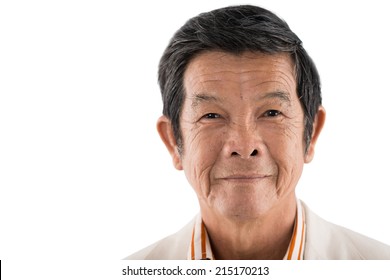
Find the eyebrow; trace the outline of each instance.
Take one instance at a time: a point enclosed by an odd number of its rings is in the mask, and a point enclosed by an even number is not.
[[[266,94],[265,95],[260,97],[258,100],[271,99],[275,98],[288,103],[291,103],[291,99],[289,94],[285,92],[281,91],[276,91],[274,92],[270,92]]]
[[[210,102],[221,103],[221,99],[220,98],[209,94],[203,93],[198,93],[191,97],[192,101],[191,106],[193,107],[191,108],[195,108],[201,103],[206,102]]]
[[[222,103],[222,99],[216,96],[205,93],[198,93],[191,97],[192,101],[191,106],[193,107],[191,108],[195,108],[201,103],[205,103],[203,102],[210,103]],[[288,93],[281,91],[273,91],[275,92],[270,92],[257,98],[256,97],[256,101],[260,101],[268,99],[278,99],[286,103],[290,104],[291,102],[290,96]]]

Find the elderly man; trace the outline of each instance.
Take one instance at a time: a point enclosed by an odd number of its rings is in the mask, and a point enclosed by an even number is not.
[[[200,214],[180,231],[128,257],[128,259],[348,259],[390,259],[390,247],[379,242],[323,220],[317,216],[302,202],[296,198],[295,190],[305,164],[313,159],[315,145],[325,121],[325,111],[321,104],[320,80],[315,65],[303,47],[300,40],[289,28],[285,22],[269,11],[256,6],[233,6],[205,13],[191,19],[175,34],[162,57],[159,68],[159,79],[164,105],[163,116],[159,118],[157,125],[158,131],[172,158],[175,168],[184,171],[199,200]]]

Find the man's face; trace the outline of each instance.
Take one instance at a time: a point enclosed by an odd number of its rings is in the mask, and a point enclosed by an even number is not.
[[[245,53],[239,56],[222,52],[210,51],[199,55],[190,62],[184,76],[185,99],[181,116],[180,123],[183,140],[183,149],[175,164],[176,168],[183,169],[190,183],[197,194],[203,215],[223,216],[230,219],[246,220],[257,218],[266,213],[284,199],[295,199],[294,189],[301,175],[304,163],[307,159],[304,152],[304,115],[297,96],[293,62],[289,56],[284,54],[269,55],[258,53]]]

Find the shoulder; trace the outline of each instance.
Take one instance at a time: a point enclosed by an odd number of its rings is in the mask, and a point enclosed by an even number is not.
[[[195,221],[193,218],[189,223],[176,233],[166,237],[137,252],[125,258],[125,260],[178,260],[187,258],[187,254],[191,239],[191,235],[193,227]]]
[[[337,225],[331,223],[321,218],[314,213],[302,202],[305,210],[306,222],[307,229],[306,234],[305,252],[304,257],[306,259],[385,259],[390,259],[390,246],[373,239]]]

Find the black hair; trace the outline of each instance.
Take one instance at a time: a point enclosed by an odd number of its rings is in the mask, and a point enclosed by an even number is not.
[[[314,120],[321,102],[321,95],[320,78],[314,63],[303,47],[301,41],[295,33],[291,31],[287,23],[272,12],[260,7],[249,5],[241,5],[237,6],[231,6],[204,13],[190,19],[175,33],[164,52],[159,65],[158,78],[163,101],[163,114],[170,119],[177,144],[180,150],[182,146],[182,137],[180,127],[180,117],[185,95],[183,84],[184,73],[190,61],[197,55],[205,51],[217,50],[239,55],[245,51],[259,52],[267,54],[288,53],[294,62],[298,97],[304,112],[304,137],[307,150],[310,143]]]

